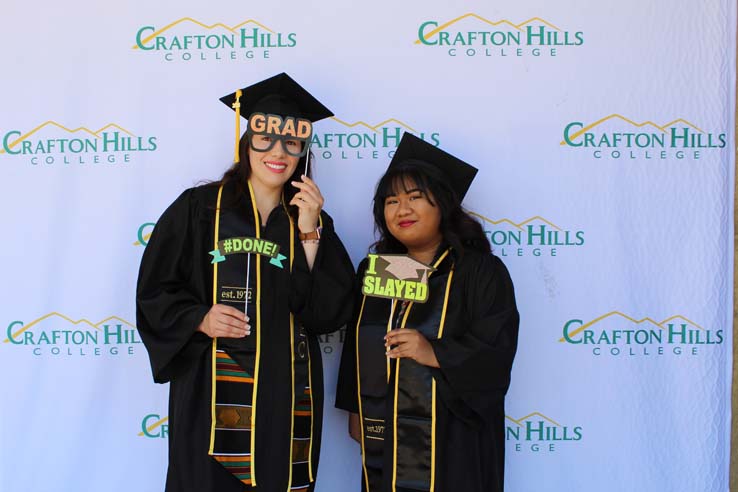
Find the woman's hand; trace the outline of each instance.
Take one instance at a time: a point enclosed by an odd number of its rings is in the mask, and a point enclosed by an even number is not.
[[[214,304],[205,316],[197,329],[212,338],[222,337],[231,338],[241,338],[250,334],[249,318],[241,311],[230,306],[222,304]]]
[[[440,367],[432,347],[427,339],[421,333],[414,329],[402,328],[389,331],[384,338],[387,356],[391,358],[410,358],[423,365],[438,368]]]
[[[360,425],[361,427],[359,416],[357,413],[349,413],[348,426],[349,434],[351,438],[360,443],[361,443],[361,430]]]
[[[291,184],[299,189],[289,204],[297,206],[299,210],[298,221],[298,227],[301,233],[309,233],[317,229],[319,220],[319,215],[324,203],[324,199],[316,183],[308,177],[303,174],[301,182],[292,180]]]

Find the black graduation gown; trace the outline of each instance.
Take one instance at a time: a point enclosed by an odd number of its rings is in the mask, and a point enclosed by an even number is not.
[[[461,259],[452,253],[429,278],[430,304],[444,297],[432,295],[434,290],[445,289],[451,262],[455,261],[442,339],[429,339],[441,369],[418,366],[430,372],[437,385],[436,416],[436,492],[494,492],[503,490],[504,467],[505,423],[504,399],[509,386],[512,365],[517,346],[519,317],[515,301],[513,285],[508,272],[501,260],[493,255],[467,251]],[[353,319],[348,325],[342,356],[337,390],[336,407],[358,414],[356,347],[357,320],[361,298],[360,294]],[[362,335],[361,341],[372,336],[377,340],[359,347],[360,357],[384,358],[383,334],[390,311],[390,300],[367,297],[361,319],[362,328],[377,331],[376,335]],[[389,382],[381,392],[386,400],[384,442],[380,445],[384,456],[381,477],[381,492],[390,492],[393,442],[392,423],[396,366],[393,362],[390,372]],[[360,283],[366,264],[366,260],[360,265],[357,277]],[[413,328],[413,315],[411,311],[406,324],[406,328]],[[425,306],[425,312],[439,311],[440,306]],[[417,449],[418,457],[429,451],[424,449]],[[367,489],[362,471],[362,491]],[[362,387],[362,393],[369,392]]]
[[[170,383],[169,410],[169,464],[166,483],[166,491],[228,492],[250,490],[208,455],[211,421],[212,338],[196,330],[213,303],[213,277],[210,252],[213,248],[217,185],[206,185],[187,190],[167,209],[157,223],[142,258],[137,287],[137,326],[150,357],[154,380],[159,383]],[[353,302],[353,267],[328,215],[322,213],[323,231],[312,272],[308,267],[300,241],[295,237],[293,270],[262,267],[260,382],[258,386],[256,428],[257,490],[261,492],[283,492],[287,490],[290,461],[290,421],[292,417],[291,354],[289,316],[291,311],[306,330],[311,361],[314,426],[312,460],[316,474],[320,448],[323,390],[321,354],[317,335],[337,330],[350,318]],[[261,229],[261,237],[280,244],[280,251],[289,256],[289,218],[282,206],[277,206]],[[251,199],[232,184],[224,186],[222,206],[253,217]]]

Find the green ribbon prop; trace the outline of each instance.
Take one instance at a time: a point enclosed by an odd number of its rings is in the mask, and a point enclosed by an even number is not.
[[[220,263],[226,259],[225,256],[221,256],[219,248],[212,251],[208,253],[213,256],[211,263],[212,264]]]
[[[284,267],[281,262],[287,258],[287,257],[281,254],[277,254],[277,257],[275,258],[270,259],[270,264],[274,265],[280,268],[284,268]]]

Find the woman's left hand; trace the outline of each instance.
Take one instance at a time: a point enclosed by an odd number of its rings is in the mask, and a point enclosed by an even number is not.
[[[404,328],[389,331],[384,338],[387,356],[391,358],[410,358],[423,365],[438,368],[440,367],[432,347],[428,340],[421,333],[414,329]],[[395,347],[390,349],[393,345]]]
[[[324,203],[324,199],[316,183],[304,174],[301,181],[292,181],[291,184],[300,190],[292,198],[289,204],[297,206],[299,210],[298,221],[298,227],[301,233],[309,233],[316,230],[318,226],[319,216]]]

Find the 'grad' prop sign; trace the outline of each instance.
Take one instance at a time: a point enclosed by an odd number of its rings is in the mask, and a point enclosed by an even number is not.
[[[378,297],[423,303],[428,300],[428,274],[436,269],[418,261],[406,255],[388,255],[368,254],[368,266],[365,272],[362,284],[362,293],[367,296]]]
[[[283,267],[281,261],[287,258],[283,255],[279,254],[279,245],[275,243],[259,238],[245,237],[238,237],[225,239],[218,242],[217,248],[209,253],[213,258],[211,262],[213,264],[225,261],[227,255],[236,254],[246,254],[251,253],[260,254],[271,258],[270,263],[281,268]]]
[[[287,153],[296,156],[303,156],[307,152],[312,135],[312,121],[303,118],[287,117],[283,118],[279,115],[267,114],[256,112],[249,117],[247,132],[250,136],[249,141],[253,150],[263,152],[270,150],[275,144],[279,140]]]

